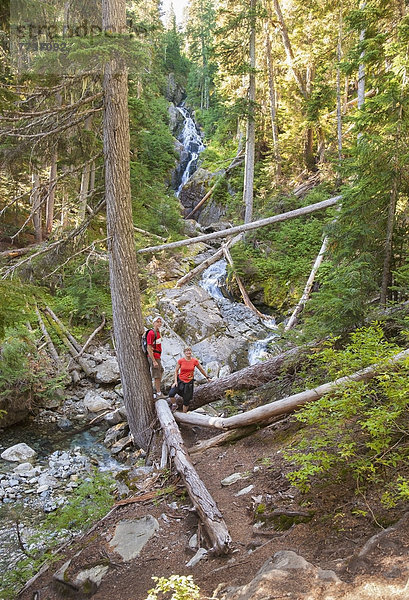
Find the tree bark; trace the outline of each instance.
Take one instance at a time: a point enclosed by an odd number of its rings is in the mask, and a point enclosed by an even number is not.
[[[156,246],[148,247],[140,249],[136,252],[141,253],[155,252],[167,249],[179,247],[207,241],[211,239],[216,239],[220,237],[224,237],[258,228],[264,226],[269,225],[307,214],[334,206],[343,198],[339,195],[324,201],[284,213],[263,219],[216,232],[211,233],[200,236],[194,238],[190,238]]]
[[[177,413],[175,416],[178,422],[188,424],[227,430],[251,425],[265,421],[274,416],[288,413],[307,403],[318,399],[325,395],[333,392],[341,386],[356,381],[367,381],[376,375],[382,370],[386,368],[392,368],[399,361],[409,356],[409,349],[406,349],[383,363],[372,365],[350,375],[340,378],[336,380],[290,396],[278,401],[258,407],[241,414],[226,418],[216,417],[210,417],[196,413]]]
[[[249,366],[225,377],[217,379],[206,384],[198,386],[195,390],[193,398],[190,404],[192,410],[215,401],[223,397],[226,391],[230,389],[237,390],[247,390],[256,388],[270,381],[280,373],[282,369],[296,357],[300,357],[302,353],[306,351],[307,347],[296,347],[286,351],[281,354],[259,364]]]
[[[283,42],[284,47],[289,65],[294,78],[297,84],[301,94],[305,98],[307,98],[307,95],[305,83],[302,79],[300,74],[295,67],[294,55],[289,37],[288,32],[278,0],[273,0],[274,7],[280,26]]]
[[[199,477],[191,462],[178,427],[166,401],[162,400],[156,400],[156,411],[159,419],[170,456],[183,480],[193,504],[200,518],[204,525],[211,544],[210,552],[217,555],[226,554],[231,550],[231,539],[222,515],[213,499]]]
[[[392,249],[393,236],[395,221],[395,216],[398,193],[398,189],[397,174],[395,174],[388,210],[387,230],[385,244],[385,254],[384,258],[382,279],[380,297],[380,304],[384,305],[386,304],[391,275]]]
[[[281,176],[281,158],[278,138],[277,115],[277,108],[275,84],[275,72],[271,48],[271,44],[268,23],[266,23],[265,26],[266,53],[266,57],[268,73],[269,94],[270,102],[270,111],[271,125],[273,144],[273,150],[275,163],[276,177],[277,181]],[[269,15],[269,21],[271,21],[271,15]]]
[[[52,155],[50,170],[48,194],[46,204],[46,219],[45,230],[48,237],[51,233],[53,228],[54,213],[55,193],[56,189],[57,169],[57,152],[54,148]]]
[[[32,206],[32,218],[35,236],[36,243],[42,243],[42,228],[41,209],[40,188],[39,175],[36,167],[33,167],[32,180],[31,204]]]
[[[252,220],[253,208],[254,174],[255,152],[255,110],[256,88],[256,77],[255,73],[256,63],[256,17],[255,13],[257,0],[250,0],[250,17],[251,23],[250,28],[249,51],[249,65],[250,69],[249,76],[248,99],[248,110],[246,132],[245,164],[244,169],[243,201],[245,208],[245,215],[244,222],[249,224]]]
[[[364,103],[365,99],[365,65],[363,61],[365,54],[364,50],[362,50],[360,56],[361,61],[359,65],[358,72],[358,84],[357,88],[358,102],[358,109],[361,109]],[[359,40],[362,44],[364,42],[366,33],[365,30],[361,30]],[[366,6],[366,2],[362,2],[360,5],[360,10],[364,10]]]
[[[136,444],[147,451],[152,441],[152,429],[155,418],[152,384],[147,361],[140,343],[144,328],[140,300],[137,260],[135,249],[130,184],[130,153],[127,68],[120,56],[112,54],[105,67],[103,81],[104,98],[103,129],[108,245],[111,295],[112,299],[113,325],[117,355],[123,388],[124,403],[127,411],[130,430]],[[103,30],[115,34],[126,33],[126,11],[125,0],[103,0],[102,4]]]
[[[85,218],[87,205],[88,193],[90,186],[91,165],[88,160],[83,167],[83,171],[81,176],[81,180],[79,196],[79,217],[78,217],[80,224]],[[90,116],[85,120],[84,130],[88,132],[91,128],[91,123],[92,117]]]

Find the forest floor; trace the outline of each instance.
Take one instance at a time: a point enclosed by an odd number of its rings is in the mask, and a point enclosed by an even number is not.
[[[171,474],[166,484],[176,483],[176,491],[159,499],[119,506],[89,534],[65,548],[61,560],[53,565],[20,596],[21,600],[55,600],[63,598],[86,598],[78,592],[56,586],[53,575],[68,558],[72,558],[71,568],[76,571],[104,562],[111,568],[92,597],[96,600],[144,600],[153,586],[152,576],[192,575],[201,592],[201,598],[224,598],[223,589],[249,583],[263,564],[279,550],[292,550],[315,566],[334,571],[342,582],[327,595],[303,581],[301,573],[274,585],[270,595],[259,600],[271,600],[276,598],[307,599],[400,599],[409,598],[409,523],[402,506],[399,510],[384,510],[375,495],[358,496],[353,485],[342,484],[324,487],[313,495],[307,496],[291,486],[285,476],[290,467],[282,455],[283,440],[294,435],[300,426],[291,419],[285,419],[278,425],[268,427],[231,445],[215,447],[191,456],[196,469],[223,515],[233,542],[233,552],[225,557],[206,557],[192,568],[185,566],[196,552],[188,547],[188,541],[198,530],[198,520],[177,474]],[[139,519],[149,514],[158,520],[160,527],[136,558],[125,563],[109,544],[118,521]],[[206,430],[181,426],[187,447],[211,434]],[[230,486],[221,486],[222,479],[238,471],[244,477]],[[308,513],[308,517],[273,516],[272,511]],[[251,484],[253,489],[243,495],[236,494]],[[380,533],[370,546],[365,546],[367,540]],[[396,529],[386,529],[400,519],[400,526]],[[365,554],[360,561],[356,555],[363,550]],[[246,595],[239,598],[254,598]]]

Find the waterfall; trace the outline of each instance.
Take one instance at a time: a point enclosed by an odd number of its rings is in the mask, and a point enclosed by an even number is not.
[[[244,319],[255,318],[254,313],[248,308],[242,304],[231,300],[222,291],[225,284],[227,262],[223,259],[206,268],[199,283],[199,284],[218,304],[223,314],[227,320],[238,319]],[[278,343],[279,339],[279,334],[275,331],[266,337],[249,344],[248,353],[248,358],[249,366],[263,361],[281,352],[281,349]],[[262,321],[265,328],[272,330],[277,330],[277,326],[274,318]]]
[[[181,177],[180,183],[176,192],[176,196],[178,197],[182,189],[190,177],[196,170],[199,154],[205,149],[200,132],[195,122],[186,108],[183,105],[176,107],[177,109],[183,117],[184,121],[183,129],[178,138],[185,150],[184,156],[181,161],[179,173]]]

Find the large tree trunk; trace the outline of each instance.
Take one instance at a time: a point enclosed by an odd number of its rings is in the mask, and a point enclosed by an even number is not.
[[[387,230],[385,244],[385,252],[381,287],[380,300],[381,305],[385,305],[387,300],[388,288],[390,284],[391,272],[393,234],[395,222],[395,216],[398,194],[397,187],[398,189],[397,177],[399,176],[395,173],[388,211]]]
[[[300,91],[301,95],[305,98],[307,97],[307,93],[305,83],[302,78],[298,70],[295,66],[294,55],[289,37],[288,31],[286,26],[279,2],[278,0],[273,0],[274,7],[280,27],[283,43],[287,58],[291,71]]]
[[[57,170],[57,152],[55,148],[52,155],[50,170],[49,181],[48,195],[46,203],[46,222],[45,229],[48,237],[51,233],[53,228],[54,212],[55,194],[56,190]]]
[[[88,159],[83,168],[81,179],[79,198],[79,223],[83,222],[85,218],[88,198],[88,192],[90,187],[90,183],[91,165]],[[86,118],[84,129],[88,132],[91,128],[91,123],[92,117],[90,116]]]
[[[276,119],[277,108],[275,84],[275,72],[271,48],[271,44],[268,23],[266,23],[265,26],[266,53],[266,57],[268,73],[269,94],[270,102],[270,111],[273,146],[276,176],[277,181],[281,176],[281,158],[279,146],[278,136],[277,117]],[[271,22],[271,14],[269,20]]]
[[[174,462],[176,468],[183,480],[193,504],[200,518],[204,525],[211,544],[210,552],[217,555],[229,553],[231,546],[231,539],[222,515],[219,510],[215,502],[199,477],[191,462],[178,427],[166,401],[159,399],[156,403],[156,410],[168,449],[169,455]]]
[[[253,209],[254,168],[255,156],[255,108],[256,86],[255,70],[256,64],[256,18],[255,13],[257,0],[250,0],[251,24],[249,46],[249,64],[250,68],[249,77],[248,100],[248,109],[246,135],[245,163],[244,172],[243,201],[245,208],[245,217],[244,222],[248,223],[252,221]]]
[[[177,413],[175,416],[177,420],[182,423],[227,430],[263,422],[281,414],[286,414],[309,402],[313,401],[333,392],[341,386],[354,381],[366,381],[370,379],[386,368],[391,368],[398,362],[409,356],[409,348],[396,355],[391,359],[382,363],[372,365],[350,375],[340,378],[336,380],[290,396],[278,401],[273,402],[234,416],[226,418],[216,417],[210,417],[197,413]]]
[[[281,354],[261,363],[247,367],[225,377],[217,379],[209,383],[196,387],[190,406],[192,410],[215,401],[223,397],[225,392],[230,389],[237,390],[247,390],[256,388],[270,381],[280,373],[285,365],[289,364],[295,357],[299,357],[306,349],[306,347],[296,347]]]
[[[165,249],[174,248],[197,243],[228,236],[247,231],[271,224],[285,221],[289,219],[304,215],[336,205],[343,197],[339,195],[327,200],[291,211],[249,223],[237,226],[227,229],[199,236],[165,244],[143,248],[136,252],[141,253],[156,252]]]
[[[363,61],[365,54],[364,50],[362,50],[360,55],[361,61],[359,65],[358,72],[358,83],[357,87],[358,103],[358,109],[361,109],[364,103],[365,99],[365,65]],[[365,30],[361,30],[360,35],[359,42],[363,43],[365,39]],[[362,2],[360,5],[360,10],[364,10],[366,6],[366,2]]]
[[[103,134],[105,165],[105,187],[110,278],[113,316],[113,325],[117,355],[123,388],[124,403],[126,408],[131,433],[136,444],[142,448],[148,449],[152,436],[152,426],[155,420],[152,385],[147,361],[141,346],[141,336],[144,330],[141,310],[137,263],[135,250],[130,187],[130,154],[127,69],[123,60],[117,55],[112,55],[106,65],[103,78],[104,100]],[[126,27],[125,0],[102,0],[103,29],[115,34],[125,33]]]
[[[41,208],[40,187],[40,183],[38,171],[36,167],[33,167],[32,180],[31,202],[32,208],[32,220],[34,229],[35,239],[37,243],[42,243],[42,212]]]

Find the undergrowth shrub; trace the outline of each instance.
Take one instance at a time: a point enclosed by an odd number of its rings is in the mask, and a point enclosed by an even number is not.
[[[386,340],[378,323],[369,327],[359,329],[351,335],[349,344],[343,350],[336,350],[332,340],[320,354],[312,357],[326,372],[331,381],[374,363],[384,363],[375,377],[368,381],[348,382],[334,392],[302,408],[295,416],[298,421],[308,426],[302,430],[301,436],[286,453],[286,457],[296,467],[288,476],[290,481],[305,492],[319,481],[329,483],[340,482],[352,475],[358,489],[362,490],[374,483],[383,490],[383,503],[389,506],[409,499],[409,482],[407,470],[407,461],[409,457],[409,359],[404,360],[392,366],[386,361],[401,350]]]
[[[0,348],[0,401],[7,401],[7,409],[13,409],[13,403],[20,408],[25,407],[29,409],[33,408],[39,401],[50,398],[54,395],[57,390],[63,387],[64,376],[63,372],[56,374],[54,366],[51,360],[44,352],[38,350],[35,343],[35,334],[22,325],[18,327],[6,329],[6,333]]]
[[[15,598],[18,590],[33,574],[37,572],[44,562],[54,562],[62,558],[53,549],[75,533],[87,529],[91,524],[104,516],[112,506],[113,500],[112,491],[116,484],[111,474],[95,471],[73,491],[68,502],[54,512],[39,520],[36,526],[36,532],[22,542],[25,557],[20,560],[7,572],[0,574],[0,588],[2,592],[2,599],[7,600]],[[6,506],[0,512],[1,518],[7,518],[5,511],[15,510],[15,506],[10,508]],[[8,518],[16,522],[22,520],[9,514]]]
[[[162,577],[151,577],[156,583],[155,588],[149,590],[146,600],[157,600],[160,598],[169,598],[169,600],[198,600],[200,597],[200,588],[195,584],[191,575],[187,576],[171,575],[169,579]],[[172,592],[171,597],[162,595],[164,594],[171,593]]]

